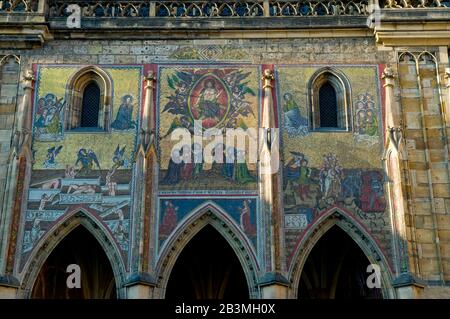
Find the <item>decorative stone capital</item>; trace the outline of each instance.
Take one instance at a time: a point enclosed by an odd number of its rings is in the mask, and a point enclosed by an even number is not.
[[[391,66],[389,65],[387,65],[383,71],[382,78],[382,79],[389,78],[394,78],[395,76],[394,72]]]
[[[389,65],[387,65],[383,71],[382,76],[382,78],[385,82],[384,86],[393,86],[393,81],[396,76],[391,66]]]
[[[26,70],[24,75],[22,79],[22,83],[23,87],[24,90],[31,89],[32,89],[35,79],[34,75],[32,70]]]
[[[444,78],[446,82],[446,87],[450,88],[450,68],[446,68],[445,71]]]
[[[265,69],[263,74],[262,79],[264,81],[263,88],[273,88],[272,82],[275,78],[272,71],[269,69]]]
[[[144,78],[146,82],[146,89],[149,88],[153,89],[154,88],[154,84],[156,81],[156,77],[153,70],[149,70],[146,77],[144,77]]]

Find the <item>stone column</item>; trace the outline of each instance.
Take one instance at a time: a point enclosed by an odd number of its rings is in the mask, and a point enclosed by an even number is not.
[[[144,135],[144,138],[142,142],[145,147],[147,147],[150,141],[150,137],[154,132],[154,111],[155,111],[153,94],[155,78],[153,70],[150,70],[145,78],[145,96],[143,113],[142,122],[142,126],[141,128]]]
[[[261,297],[265,299],[270,298],[287,298],[288,287],[289,283],[282,273],[283,268],[282,263],[282,238],[283,224],[281,219],[281,215],[279,183],[279,141],[278,130],[275,126],[273,111],[273,99],[272,95],[274,75],[270,69],[265,69],[263,77],[262,76],[264,95],[262,111],[261,126],[259,134],[259,166],[260,188],[261,207],[264,223],[264,230],[259,232],[260,235],[267,234],[268,238],[265,238],[266,246],[270,251],[266,252],[267,256],[266,273],[260,278],[259,283],[262,293]]]
[[[153,277],[149,274],[144,272],[145,273],[139,273],[131,275],[128,279],[124,286],[126,289],[126,299],[153,299],[153,295],[154,289],[156,282]]]
[[[383,86],[385,90],[385,116],[384,120],[386,129],[386,138],[389,139],[388,142],[387,148],[392,147],[397,151],[402,138],[401,129],[402,121],[399,106],[395,99],[395,75],[394,71],[392,67],[388,65],[384,70],[382,74],[382,79],[386,82],[384,82]]]
[[[450,124],[450,67],[445,69],[445,76],[444,74],[445,81],[445,85],[447,92],[446,91],[445,102],[445,109],[444,109],[446,120],[447,126],[449,122]]]
[[[385,123],[386,127],[395,127],[399,125],[400,121],[399,111],[397,106],[395,103],[395,97],[394,93],[395,79],[394,71],[391,66],[387,65],[382,74],[382,79],[385,81],[383,86],[385,90]]]
[[[24,92],[22,100],[18,107],[17,114],[16,128],[13,140],[13,147],[17,158],[22,151],[22,150],[25,145],[31,146],[30,141],[31,136],[32,120],[32,91],[35,79],[32,70],[27,70],[24,76],[22,81],[22,85]]]
[[[17,297],[17,293],[19,286],[19,281],[14,277],[9,275],[5,275],[0,277],[0,299],[16,299]]]
[[[21,203],[23,195],[22,191],[23,189],[17,185],[22,184],[27,164],[29,165],[31,150],[31,106],[33,85],[35,81],[32,70],[27,70],[22,80],[23,96],[22,100],[17,110],[17,118],[15,132],[13,138],[9,163],[7,170],[5,194],[1,209],[2,211],[0,233],[0,298],[15,298],[19,285],[19,281],[14,276],[14,256],[16,249],[18,228],[19,228],[20,215],[22,210]],[[18,164],[25,161],[25,165]]]
[[[263,2],[263,6],[264,16],[266,17],[270,17],[270,5],[269,0],[264,0]]]
[[[132,269],[133,272],[128,279],[125,285],[126,291],[126,295],[128,299],[146,299],[153,298],[153,291],[156,282],[151,273],[151,268],[148,262],[150,254],[150,249],[149,244],[153,239],[149,237],[154,233],[150,231],[151,221],[150,216],[153,216],[154,192],[153,193],[154,163],[154,135],[155,131],[154,126],[154,113],[155,107],[153,98],[154,82],[155,80],[154,73],[151,69],[145,79],[145,87],[144,85],[145,94],[140,132],[140,147],[137,155],[135,181],[136,189],[134,211],[136,223],[133,225],[138,231],[135,232],[135,241],[139,248],[133,253],[139,255],[132,259],[137,261],[138,265],[137,269]]]

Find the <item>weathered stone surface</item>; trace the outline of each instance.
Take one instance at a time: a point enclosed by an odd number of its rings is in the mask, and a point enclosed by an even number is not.
[[[20,56],[22,73],[39,65],[75,65],[79,67],[91,65],[122,67],[136,65],[155,70],[157,94],[166,78],[160,78],[159,68],[174,64],[181,68],[199,68],[214,65],[233,67],[247,65],[257,66],[259,73],[263,68],[300,67],[310,68],[304,79],[292,81],[283,92],[280,88],[279,74],[275,74],[273,102],[279,127],[286,125],[285,111],[289,104],[284,93],[288,92],[296,97],[297,107],[307,107],[304,117],[309,122],[312,87],[308,87],[308,80],[318,65],[340,69],[350,66],[355,68],[351,76],[359,77],[358,67],[376,67],[378,76],[388,63],[393,67],[392,113],[401,127],[403,136],[399,146],[402,158],[398,172],[403,199],[390,191],[393,176],[385,175],[379,180],[361,177],[357,195],[368,195],[363,204],[375,208],[376,188],[380,189],[387,207],[385,211],[362,211],[363,200],[345,203],[352,212],[349,216],[358,222],[376,243],[393,270],[403,261],[394,259],[400,255],[393,243],[398,238],[406,240],[405,262],[409,262],[411,271],[419,273],[426,285],[421,294],[409,295],[424,298],[450,297],[450,290],[442,284],[442,280],[450,280],[450,191],[448,142],[445,135],[450,136],[450,127],[446,127],[442,113],[445,90],[443,73],[437,81],[435,64],[421,61],[397,62],[400,53],[409,49],[415,60],[422,52],[438,50],[439,73],[448,63],[448,45],[450,40],[447,11],[438,8],[416,9],[381,9],[383,23],[375,28],[366,16],[264,17],[224,18],[150,18],[146,17],[108,18],[90,17],[83,20],[83,29],[68,30],[65,17],[51,17],[47,28],[43,14],[26,14],[13,21],[0,16],[0,54],[13,54]],[[320,169],[312,178],[320,189],[335,181],[326,178],[328,169],[319,167],[326,150],[344,148],[352,157],[366,142],[376,154],[377,162],[365,154],[353,160],[365,163],[363,167],[343,167],[342,177],[336,185],[339,194],[353,190],[353,169],[383,168],[381,158],[394,147],[395,141],[384,146],[386,102],[387,89],[381,79],[369,80],[364,90],[357,91],[364,77],[347,88],[351,91],[351,132],[346,133],[351,143],[347,145],[334,134],[324,143],[314,145],[318,154],[308,154],[311,167]],[[0,198],[15,185],[6,179],[6,168],[12,145],[13,127],[23,87],[19,85],[18,70],[6,65],[0,74]],[[276,243],[275,266],[290,271],[298,249],[305,249],[300,240],[311,233],[324,231],[312,221],[328,203],[318,202],[311,211],[307,229],[285,228],[285,220],[276,220],[280,240]],[[380,112],[374,135],[358,141],[356,107],[359,95],[374,89]],[[157,263],[155,250],[157,218],[153,216],[147,227],[133,233],[133,242],[151,242],[144,253],[141,247],[129,254],[135,262]],[[255,258],[260,264],[262,275],[271,267],[271,222],[258,215],[257,240]],[[131,295],[149,297],[161,296],[149,286],[143,285]],[[65,143],[63,139],[50,142],[43,148],[29,151],[42,159],[50,147]],[[280,192],[272,192],[280,213],[290,208]],[[308,132],[310,141],[297,147],[300,153],[316,142],[317,136],[328,132]],[[296,296],[298,282],[292,282],[291,286],[271,295]],[[60,179],[65,172],[45,172],[36,173],[43,180]],[[60,84],[59,97],[66,97],[66,80],[54,79],[53,88]],[[27,209],[40,211],[41,198],[37,197],[28,207],[22,207],[21,217]],[[7,249],[0,244],[0,276],[5,264]],[[1,213],[11,221],[16,202],[8,204],[7,211]],[[262,108],[262,90],[254,93],[258,108]],[[9,233],[0,224],[0,239],[9,238]],[[137,148],[141,140],[137,137],[126,149]],[[143,90],[133,96],[135,103],[146,95]],[[16,290],[3,288],[4,295],[15,296]],[[353,240],[362,246],[366,242],[355,235]],[[122,97],[112,90],[112,98],[118,102]],[[404,211],[396,210],[400,202],[404,204]],[[158,194],[158,185],[152,185],[154,194]],[[394,270],[389,279],[400,276]],[[293,281],[292,273],[282,274]],[[289,212],[273,216],[301,214]],[[136,215],[136,220],[144,220],[144,215]],[[301,257],[307,258],[307,251],[302,250]],[[105,184],[105,173],[98,178]],[[105,198],[110,189],[104,186]],[[131,269],[142,267],[131,263]],[[305,191],[303,184],[296,192]],[[43,165],[43,161],[27,165]],[[114,113],[119,106],[114,102]],[[233,245],[241,241],[236,237]],[[420,270],[413,267],[418,262]],[[283,135],[283,143],[289,139]]]

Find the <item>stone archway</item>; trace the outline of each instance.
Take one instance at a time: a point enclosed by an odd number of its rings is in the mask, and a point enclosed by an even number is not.
[[[166,289],[165,298],[173,300],[188,299],[249,299],[249,291],[244,272],[236,255],[231,247],[223,237],[211,225],[206,225],[193,237],[180,254],[171,272]]]
[[[368,275],[366,271],[367,267],[370,263],[364,254],[355,242],[338,226],[333,226],[321,237],[312,250],[307,258],[301,274],[298,291],[297,295],[299,299],[382,299],[381,289],[376,287],[369,288],[366,281]]]
[[[81,227],[85,228],[99,245],[104,254],[105,254],[110,265],[114,276],[116,289],[116,298],[125,298],[125,292],[122,287],[125,280],[125,266],[112,237],[103,225],[83,210],[79,210],[70,214],[56,225],[41,239],[28,260],[23,269],[21,282],[20,295],[24,298],[28,298],[32,297],[32,292],[39,274],[44,264],[52,253],[66,237],[70,235],[76,228]]]
[[[299,285],[305,264],[313,249],[323,236],[334,227],[337,227],[353,240],[352,244],[356,244],[369,263],[379,265],[381,273],[381,289],[382,297],[386,299],[395,298],[395,291],[392,287],[392,273],[386,258],[375,241],[364,228],[349,214],[337,208],[331,208],[328,212],[323,214],[309,229],[298,244],[298,248],[292,259],[289,272],[290,276],[291,287],[289,292],[290,298],[298,298]]]
[[[250,298],[258,298],[257,281],[257,277],[258,265],[254,254],[246,237],[223,211],[213,205],[205,204],[183,222],[175,231],[164,246],[159,258],[156,268],[158,279],[155,295],[158,298],[165,298],[168,282],[173,269],[181,253],[188,244],[204,227],[209,226],[219,233],[232,249],[240,264],[245,276]]]
[[[111,265],[101,246],[90,232],[83,226],[78,226],[69,233],[55,248],[44,263],[40,270],[31,292],[30,297],[34,299],[116,299],[116,285],[114,276]],[[74,276],[79,275],[79,287],[67,287],[67,281],[69,276]],[[69,274],[67,271],[69,265],[80,267],[76,269],[69,268]],[[73,279],[69,281],[74,284],[78,279]]]

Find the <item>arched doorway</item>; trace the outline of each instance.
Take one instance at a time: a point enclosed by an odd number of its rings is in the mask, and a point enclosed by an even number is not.
[[[249,299],[249,291],[245,275],[239,260],[231,247],[218,231],[208,224],[189,242],[180,254],[172,270],[167,286],[165,297],[168,299],[224,299],[230,298],[237,299]]]
[[[298,288],[298,299],[379,299],[383,298],[381,289],[377,288],[369,288],[366,283],[367,278],[370,274],[366,272],[369,261],[363,252],[350,236],[338,226],[333,226],[318,241],[310,253],[303,267]]]
[[[30,298],[60,299],[111,299],[116,298],[116,286],[113,271],[110,263],[104,251],[94,236],[84,226],[78,226],[59,243],[49,256],[41,268],[36,280]],[[71,264],[76,264],[80,266],[81,274],[81,288],[68,288],[66,282],[70,273],[66,273],[67,266]]]

